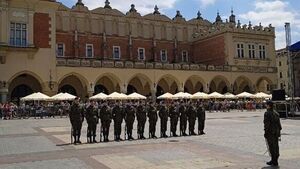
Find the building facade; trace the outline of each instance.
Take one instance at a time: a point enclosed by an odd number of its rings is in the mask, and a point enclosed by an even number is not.
[[[300,96],[300,56],[299,52],[290,52],[290,53],[292,60],[291,60],[293,64],[292,68],[293,72],[293,82],[291,83],[289,65],[288,53],[286,49],[286,48],[275,51],[277,52],[276,53],[276,62],[278,70],[277,79],[278,77],[278,85],[277,83],[278,88],[283,89],[285,90],[286,94],[290,96],[292,88],[291,85],[292,84],[294,85],[294,89],[293,93],[298,97]]]
[[[156,96],[166,92],[174,93],[180,91],[185,91],[191,93],[202,91],[209,93],[215,91],[222,93],[231,92],[236,94],[245,91],[254,93],[260,91],[269,93],[272,88],[276,88],[277,82],[277,74],[275,48],[275,36],[274,27],[253,26],[251,23],[243,25],[235,19],[234,13],[223,22],[218,12],[216,19],[213,23],[202,18],[200,11],[192,20],[187,20],[177,11],[174,18],[170,18],[160,13],[156,5],[153,12],[142,17],[134,5],[129,6],[129,11],[125,14],[112,7],[108,0],[104,1],[104,6],[90,11],[80,0],[71,8],[53,0],[0,0],[0,62],[1,81],[0,92],[2,102],[14,100],[32,92],[40,91],[52,96],[58,92],[68,92],[84,98],[100,92],[111,93],[115,91],[126,93],[136,92],[149,96]]]

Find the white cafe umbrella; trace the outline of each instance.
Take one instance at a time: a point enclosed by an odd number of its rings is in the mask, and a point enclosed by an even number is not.
[[[217,99],[218,98],[222,98],[225,96],[217,92],[214,92],[208,95],[209,98]]]
[[[107,99],[107,96],[109,96],[104,93],[100,93],[98,94],[93,96],[88,99],[93,100],[103,100]]]
[[[237,95],[235,95],[239,98],[252,98],[255,96],[253,94],[246,92],[242,92],[244,93],[241,93]]]
[[[188,93],[184,92],[180,92],[178,93],[177,93],[171,97],[174,99],[188,99],[192,98],[192,95]]]
[[[67,101],[75,100],[76,96],[73,95],[68,93],[60,93],[56,95],[55,95],[50,98],[50,100],[57,101],[64,101],[69,100]]]
[[[194,99],[208,99],[208,94],[207,94],[203,92],[198,92],[192,95],[193,100]]]
[[[113,93],[112,93],[109,95],[107,97],[108,100],[126,100],[127,99],[127,95],[121,93],[115,92]]]
[[[146,97],[142,95],[135,92],[127,96],[128,99],[136,100],[143,99],[148,99]]]
[[[22,98],[21,97],[21,101],[45,101],[49,100],[50,97],[42,93],[38,92],[36,93],[34,93]]]
[[[156,98],[159,99],[171,99],[173,96],[173,94],[167,92],[167,93],[164,94]]]
[[[237,98],[234,94],[227,92],[229,93],[225,93],[223,98],[226,99],[236,99]]]
[[[257,93],[254,95],[254,98],[260,98],[264,99],[268,98],[268,99],[272,98],[272,95],[271,95],[261,92]]]

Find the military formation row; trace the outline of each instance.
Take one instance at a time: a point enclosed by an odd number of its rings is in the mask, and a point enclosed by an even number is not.
[[[87,133],[87,137],[88,143],[96,143],[96,134],[97,124],[101,121],[100,141],[108,142],[109,131],[112,120],[114,125],[114,141],[121,141],[122,125],[124,119],[125,123],[125,131],[124,135],[126,140],[133,140],[132,132],[135,119],[137,122],[137,129],[138,139],[145,139],[144,133],[145,125],[148,118],[149,126],[149,138],[156,138],[156,125],[159,117],[160,119],[160,137],[164,138],[168,137],[167,132],[168,122],[170,118],[170,136],[177,137],[177,130],[178,122],[179,120],[180,136],[195,135],[195,124],[198,117],[198,134],[200,135],[204,134],[205,116],[205,110],[201,102],[179,102],[179,101],[168,103],[162,102],[158,104],[151,102],[132,102],[126,103],[118,102],[110,103],[104,102],[98,105],[96,102],[91,102],[82,107],[77,98],[72,104],[70,110],[70,120],[72,127],[72,133],[71,138],[74,139],[74,144],[81,143],[80,139],[82,124],[85,118],[88,124]],[[187,125],[189,133],[186,135]]]

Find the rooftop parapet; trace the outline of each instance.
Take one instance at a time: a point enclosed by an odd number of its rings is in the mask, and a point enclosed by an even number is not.
[[[230,22],[221,22],[212,24],[212,26],[206,31],[204,31],[198,34],[198,36],[194,37],[195,40],[199,39],[203,39],[209,37],[219,34],[227,32],[238,33],[257,34],[263,35],[274,36],[275,36],[275,29],[270,23],[268,27],[263,27],[261,24],[253,26],[251,22],[248,23],[250,24],[243,24],[242,26],[240,22],[239,19],[237,24]]]

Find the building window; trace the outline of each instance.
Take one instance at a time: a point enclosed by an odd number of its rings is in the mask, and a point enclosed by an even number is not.
[[[121,57],[121,55],[120,46],[113,46],[113,59],[120,59]]]
[[[17,46],[22,47],[27,46],[27,25],[22,23],[16,23],[12,22],[11,24],[10,22],[10,45],[15,46]]]
[[[86,44],[86,57],[89,58],[93,58],[94,56],[93,45],[91,44]]]
[[[161,50],[160,54],[161,56],[161,60],[162,62],[166,62],[167,60],[167,51],[165,50]]]
[[[279,66],[283,65],[282,64],[280,60],[279,62]]]
[[[188,62],[188,51],[182,51],[182,62]]]
[[[280,78],[282,78],[282,72],[280,72]]]
[[[250,45],[248,45],[249,57],[251,59],[255,59],[255,45],[248,44]]]
[[[145,60],[145,48],[138,48],[138,60]]]
[[[237,44],[237,54],[238,58],[244,58],[244,44]]]
[[[264,45],[259,45],[259,55],[260,59],[265,59],[266,57],[266,50]]]
[[[65,47],[63,43],[58,43],[57,46],[57,56],[60,57],[64,57],[64,56],[65,48],[64,50]]]
[[[282,83],[280,83],[280,88],[283,89],[284,89],[284,84]]]

